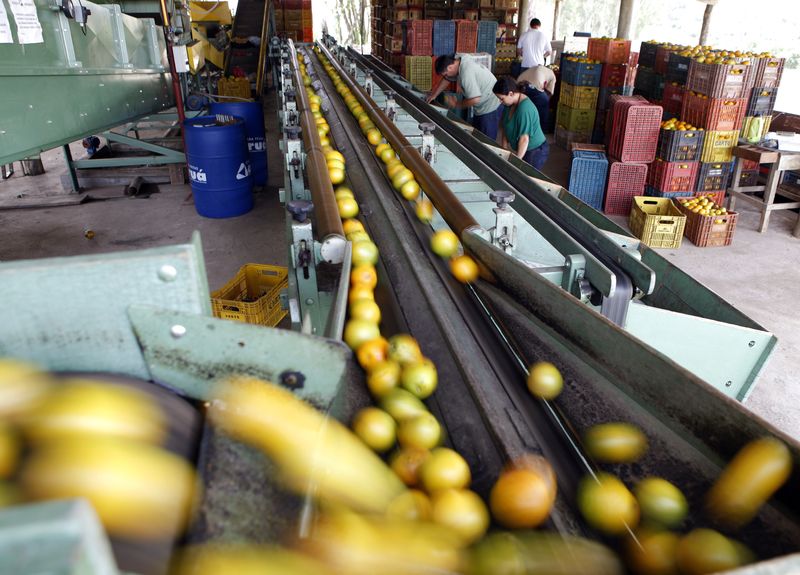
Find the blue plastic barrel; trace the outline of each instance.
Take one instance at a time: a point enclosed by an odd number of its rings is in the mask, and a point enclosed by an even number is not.
[[[218,102],[211,104],[210,109],[211,114],[226,114],[236,116],[244,119],[247,137],[248,148],[255,186],[265,186],[267,182],[267,160],[264,117],[262,104],[257,102]]]
[[[184,129],[187,161],[196,210],[202,216],[212,218],[223,218],[241,215],[251,210],[253,206],[253,179],[247,149],[245,123],[241,118],[230,118],[231,123],[222,124],[217,122],[216,116],[201,116],[184,121]]]

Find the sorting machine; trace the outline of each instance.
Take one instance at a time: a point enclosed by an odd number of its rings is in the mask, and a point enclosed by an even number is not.
[[[343,422],[369,401],[360,368],[342,341],[351,259],[298,62],[304,61],[331,129],[332,141],[347,160],[347,181],[360,202],[360,218],[381,251],[376,298],[384,314],[382,333],[410,332],[437,366],[440,386],[427,403],[446,430],[447,442],[470,462],[474,490],[485,497],[505,462],[523,453],[541,453],[552,463],[558,478],[558,498],[546,528],[595,538],[574,504],[577,481],[601,468],[586,455],[580,439],[585,428],[608,421],[628,421],[646,432],[651,449],[636,465],[603,466],[630,484],[649,475],[664,477],[684,490],[692,511],[684,527],[703,526],[702,498],[727,461],[747,442],[769,434],[789,445],[796,467],[791,479],[749,525],[735,534],[763,560],[740,573],[791,573],[800,569],[799,444],[742,406],[776,341],[774,336],[563,189],[436,108],[423,103],[410,85],[378,62],[339,46],[328,36],[317,46],[281,43],[273,55],[277,76],[290,280],[286,301],[294,330],[273,329],[212,318],[199,236],[189,244],[125,253],[0,263],[4,321],[0,325],[0,355],[31,359],[56,372],[88,372],[132,380],[171,406],[181,452],[195,460],[205,491],[196,517],[180,544],[213,541],[276,541],[296,524],[304,501],[282,489],[277,472],[260,453],[216,432],[202,420],[204,402],[213,399],[214,385],[229,374],[246,373],[282,385]],[[28,560],[17,572],[52,565],[85,566],[92,573],[165,573],[173,542],[146,552],[124,541],[108,540],[81,503],[48,503],[0,511],[0,562]],[[323,57],[331,63],[437,208],[432,225],[418,222],[411,205],[396,194],[368,143],[320,64]],[[482,267],[482,278],[466,286],[454,280],[445,262],[427,247],[433,230],[450,227]],[[541,359],[555,363],[564,375],[565,389],[555,401],[531,397],[525,385],[526,367]],[[67,293],[72,282],[83,296],[63,302],[52,294]],[[57,541],[43,553],[19,554],[20,548],[35,549],[45,541]]]

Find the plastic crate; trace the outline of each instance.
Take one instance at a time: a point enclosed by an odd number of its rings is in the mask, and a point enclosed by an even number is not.
[[[228,78],[221,77],[218,82],[218,95],[223,96],[227,96],[241,98],[251,100],[251,88],[249,80],[245,78],[232,77]]]
[[[210,294],[214,317],[266,326],[276,326],[288,312],[281,307],[280,292],[288,286],[288,272],[286,267],[258,264],[246,264],[240,268],[235,277],[222,288]]]
[[[404,77],[409,80],[414,87],[421,91],[430,91],[432,88],[432,68],[430,56],[405,56],[404,71]]]
[[[557,123],[570,131],[579,132],[591,132],[593,128],[595,119],[596,109],[577,109],[566,106],[563,102],[559,102],[557,114]]]
[[[625,83],[627,71],[627,64],[603,64],[602,69],[600,84],[601,87],[615,86],[623,86]]]
[[[747,97],[747,91],[752,87],[751,66],[740,64],[709,64],[692,61],[687,79],[687,90],[698,92],[712,98],[740,98]]]
[[[760,58],[755,61],[753,70],[750,71],[753,75],[752,85],[766,87],[779,87],[785,63],[785,58]]]
[[[577,197],[587,204],[599,211],[602,209],[603,199],[608,169],[608,162],[604,153],[597,151],[591,151],[575,150],[573,154],[570,169],[568,191],[573,195]]]
[[[635,162],[648,163],[654,160],[658,144],[658,140],[663,109],[659,106],[652,105],[632,97],[611,96],[612,110],[611,118],[609,154],[619,159],[623,162]]]
[[[612,158],[609,168],[609,176],[604,205],[604,212],[608,214],[629,215],[633,197],[643,195],[647,176],[647,164],[622,162]]]
[[[489,53],[494,55],[496,51],[496,35],[498,26],[498,22],[494,21],[478,21],[476,52],[480,52]]]
[[[708,98],[687,90],[684,99],[680,117],[684,121],[709,131],[738,131],[742,128],[747,102],[742,98]]]
[[[680,247],[686,222],[686,215],[672,203],[671,199],[664,198],[644,197],[634,197],[629,218],[629,226],[632,233],[648,246],[654,248],[669,248],[676,249]]]
[[[751,92],[747,107],[746,116],[758,116],[771,115],[774,110],[778,87],[767,87],[761,86],[759,87],[754,87]]]
[[[696,194],[692,191],[672,191],[672,192],[660,190],[649,185],[645,185],[645,196],[650,197],[663,198],[672,199],[682,197],[690,197]]]
[[[699,161],[700,159],[705,132],[698,130],[688,130],[684,131],[674,130],[664,130],[660,130],[659,141],[657,152],[657,157],[666,162],[671,162],[682,161],[686,162]]]
[[[725,190],[728,186],[729,181],[733,170],[733,162],[705,162],[700,164],[696,186],[697,193],[708,192],[713,192],[719,190]]]
[[[642,42],[640,47],[638,65],[650,68],[654,68],[655,64],[657,51],[659,47],[659,43],[649,42]]]
[[[647,184],[660,191],[667,192],[692,192],[694,191],[699,168],[699,162],[666,162],[658,159],[649,165],[648,172]]]
[[[740,137],[751,143],[757,143],[764,139],[769,131],[772,119],[771,115],[765,116],[745,116],[740,134]]]
[[[665,78],[667,82],[677,82],[682,85],[686,83],[689,69],[692,59],[687,56],[682,56],[675,52],[670,52],[668,58],[667,67],[665,73]]]
[[[384,36],[384,41],[383,45],[386,50],[394,54],[402,54],[404,50],[403,36],[388,36]]]
[[[676,83],[666,82],[664,88],[661,103],[665,113],[668,113],[678,118],[681,114],[683,103],[685,96],[685,89],[683,86]]]
[[[758,183],[760,170],[756,169],[757,170],[742,170],[739,178],[738,187],[743,187],[756,186]]]
[[[405,37],[406,53],[411,55],[428,56],[432,56],[432,41],[433,21],[429,20],[409,20],[404,23],[405,33]]]
[[[597,60],[605,64],[625,64],[628,62],[631,50],[631,40],[620,40],[604,38],[589,38],[587,51],[588,59]]]
[[[568,150],[573,143],[591,143],[591,132],[579,132],[571,131],[564,127],[559,125],[556,125],[554,137],[556,145]]]
[[[597,103],[599,88],[587,86],[575,86],[562,81],[559,99],[559,104],[563,104],[575,109],[595,109]]]
[[[495,53],[495,58],[507,58],[516,59],[516,42],[496,42]]]
[[[471,53],[477,52],[477,44],[478,22],[465,20],[456,20],[456,52]]]
[[[739,130],[732,131],[706,131],[703,146],[701,157],[701,162],[727,162],[731,161],[732,155],[732,151],[738,142]]]
[[[434,20],[432,31],[432,54],[436,56],[453,54],[455,51],[455,34],[456,26],[454,21],[450,20]]]
[[[585,63],[564,59],[563,58],[561,70],[561,80],[575,86],[586,86],[599,87],[602,71],[602,64],[597,64]]]
[[[661,101],[665,84],[665,79],[663,75],[658,73],[653,70],[646,68],[639,68],[636,74],[634,94],[639,94],[651,100]]]
[[[792,170],[784,173],[782,184],[790,187],[791,188],[800,190],[800,171],[796,171]]]
[[[717,247],[731,245],[739,213],[731,212],[723,215],[711,216],[705,216],[694,213],[679,204],[680,209],[687,217],[684,235],[698,247]]]
[[[612,95],[631,96],[633,95],[633,86],[604,86],[599,89],[599,93],[597,105],[598,110],[607,110],[609,105],[609,100]]]

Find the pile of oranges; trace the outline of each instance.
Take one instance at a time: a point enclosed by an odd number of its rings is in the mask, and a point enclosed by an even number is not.
[[[672,118],[661,122],[661,129],[669,131],[703,131],[703,128],[699,128],[692,125],[686,122],[682,121],[677,118]]]

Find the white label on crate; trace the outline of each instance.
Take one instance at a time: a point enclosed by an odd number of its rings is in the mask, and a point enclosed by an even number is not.
[[[39,21],[36,6],[33,0],[9,0],[12,13],[16,23],[18,39],[20,44],[24,44],[43,43],[42,27]]]
[[[200,183],[207,183],[207,175],[202,168],[198,168],[195,166],[189,165],[189,174],[190,178],[193,182]]]
[[[3,0],[0,0],[0,43],[13,43],[13,39],[7,14]]]

